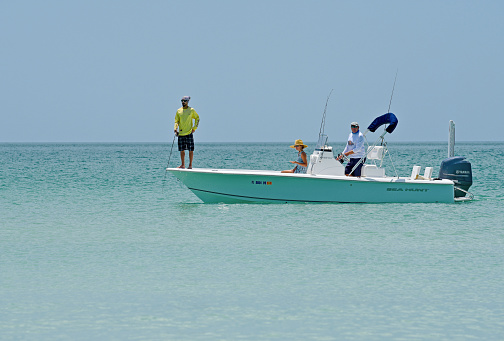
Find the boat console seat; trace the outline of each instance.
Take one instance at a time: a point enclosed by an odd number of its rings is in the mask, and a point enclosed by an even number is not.
[[[364,164],[363,168],[362,169],[362,176],[365,177],[385,177],[385,169],[372,164]]]
[[[372,160],[382,160],[384,155],[384,147],[382,146],[369,146],[366,158]]]

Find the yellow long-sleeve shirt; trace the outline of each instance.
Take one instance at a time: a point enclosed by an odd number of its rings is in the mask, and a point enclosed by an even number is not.
[[[199,116],[193,108],[189,106],[186,110],[182,107],[177,110],[175,117],[175,121],[174,130],[179,129],[179,136],[183,136],[191,134],[193,129],[196,130],[199,124]],[[193,123],[193,118],[194,120],[194,126]]]

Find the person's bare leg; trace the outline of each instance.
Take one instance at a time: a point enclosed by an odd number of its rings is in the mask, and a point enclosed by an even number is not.
[[[183,150],[184,151],[180,151],[181,162],[181,166],[177,167],[180,168],[185,168],[185,151]]]
[[[193,153],[194,153],[193,151],[189,151],[189,165],[188,169],[192,169]]]

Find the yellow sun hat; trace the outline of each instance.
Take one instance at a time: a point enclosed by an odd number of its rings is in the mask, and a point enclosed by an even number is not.
[[[300,139],[299,139],[295,140],[295,141],[294,145],[289,146],[292,148],[295,148],[297,146],[303,146],[303,148],[307,148],[308,146],[302,143],[304,142]]]

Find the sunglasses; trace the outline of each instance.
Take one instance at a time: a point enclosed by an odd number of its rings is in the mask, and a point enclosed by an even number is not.
[[[181,100],[181,102],[188,102],[188,100]]]
[[[357,128],[360,126],[352,125],[351,124],[351,128]]]

